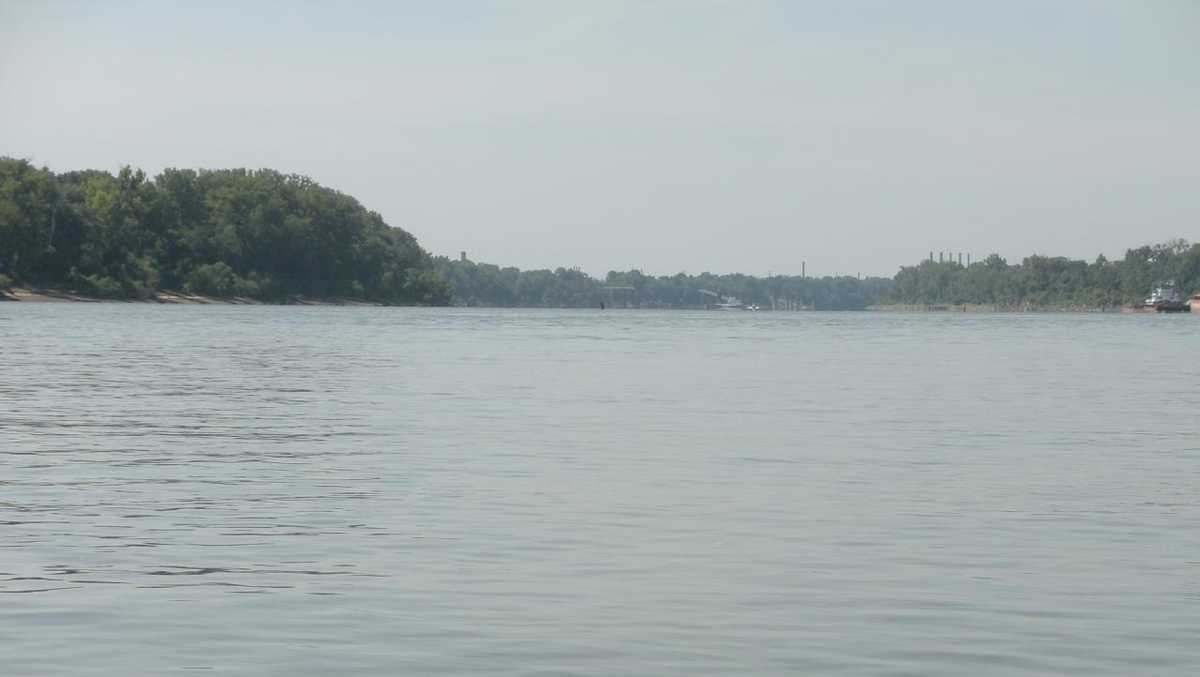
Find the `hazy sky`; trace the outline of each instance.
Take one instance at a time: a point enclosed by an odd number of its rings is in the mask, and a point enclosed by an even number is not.
[[[635,266],[656,274],[694,272],[798,273],[804,259],[810,274],[891,274],[934,249],[1020,257],[1031,252],[1086,257],[1174,237],[1200,239],[1200,3],[1194,0],[939,2],[753,2],[749,1],[577,2],[78,2],[0,0],[0,155],[25,157],[58,171],[80,168],[269,167],[305,175],[357,197],[391,223],[409,229],[431,252],[523,267],[579,266],[592,274]]]

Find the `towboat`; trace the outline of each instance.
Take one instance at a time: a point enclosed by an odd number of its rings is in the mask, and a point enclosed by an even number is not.
[[[1142,308],[1159,312],[1190,312],[1189,303],[1183,301],[1176,290],[1173,283],[1165,283],[1155,288],[1150,296],[1141,304]]]

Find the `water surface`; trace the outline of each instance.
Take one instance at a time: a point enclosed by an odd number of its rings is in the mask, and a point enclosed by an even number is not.
[[[0,650],[4,675],[731,675],[1192,675],[1200,666],[1200,318],[1171,316],[618,312],[8,303],[0,305]]]

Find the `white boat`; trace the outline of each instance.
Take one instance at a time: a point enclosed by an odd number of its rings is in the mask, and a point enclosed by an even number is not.
[[[738,310],[755,311],[759,310],[758,305],[746,304],[736,297],[729,296],[724,298],[719,302],[711,306],[715,309],[722,310]]]
[[[700,289],[699,292],[714,298],[715,302],[704,306],[709,309],[724,310],[745,310],[756,311],[760,309],[757,305],[743,303],[739,298],[732,296],[723,296],[706,289]]]

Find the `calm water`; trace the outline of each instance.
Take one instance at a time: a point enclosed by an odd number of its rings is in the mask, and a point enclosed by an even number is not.
[[[15,304],[0,304],[0,662],[2,675],[798,675],[1194,675],[1200,669],[1200,318],[1186,316],[794,314]]]

